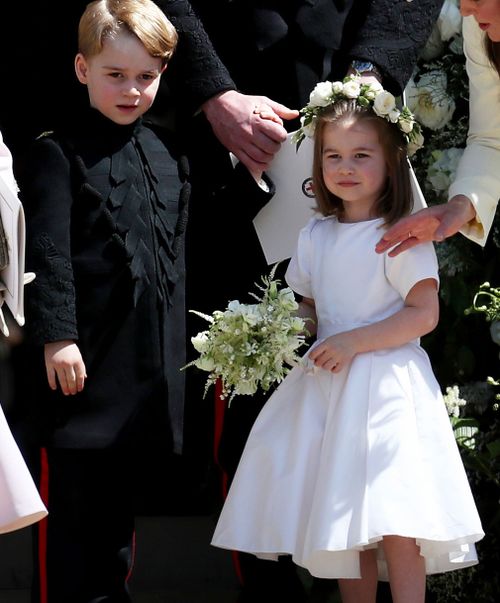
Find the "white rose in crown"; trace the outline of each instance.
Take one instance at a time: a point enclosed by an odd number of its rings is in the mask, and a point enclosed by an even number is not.
[[[329,82],[319,82],[310,94],[309,104],[313,107],[324,107],[330,104],[331,100],[332,91],[332,84]]]
[[[359,81],[351,80],[344,83],[342,88],[342,92],[347,98],[354,99],[358,98],[360,94],[361,89]]]
[[[385,117],[391,113],[395,108],[396,104],[395,97],[389,92],[385,91],[381,91],[375,98],[373,106],[374,112],[379,116]]]
[[[301,128],[304,133],[307,137],[312,138],[314,135],[316,122],[315,120],[311,121],[307,124],[305,123],[306,117],[302,116],[300,119],[301,124]]]

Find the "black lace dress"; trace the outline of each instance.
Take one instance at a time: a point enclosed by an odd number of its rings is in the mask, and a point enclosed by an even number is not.
[[[33,346],[34,389],[33,400],[34,416],[45,428],[46,442],[56,447],[73,448],[102,448],[135,436],[138,429],[163,428],[171,435],[174,451],[181,449],[184,387],[184,373],[179,370],[185,362],[184,295],[184,239],[189,191],[186,163],[171,144],[160,137],[151,127],[140,121],[128,126],[117,125],[90,108],[74,126],[62,132],[41,137],[34,145],[21,176],[22,197],[27,219],[27,267],[38,275],[26,293],[27,333]],[[75,340],[83,356],[88,376],[84,390],[75,396],[66,397],[49,389],[44,369],[43,343],[67,339]]]

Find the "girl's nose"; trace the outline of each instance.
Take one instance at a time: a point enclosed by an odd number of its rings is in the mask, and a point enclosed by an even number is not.
[[[341,174],[352,174],[353,172],[353,168],[350,162],[343,162],[341,165],[339,170]]]

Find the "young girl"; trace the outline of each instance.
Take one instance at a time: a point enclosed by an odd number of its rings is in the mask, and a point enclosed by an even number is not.
[[[320,101],[305,111],[315,126],[314,183],[320,217],[313,218],[300,234],[297,249],[286,273],[286,281],[303,299],[303,307],[314,308],[317,318],[317,338],[303,367],[295,367],[266,404],[253,428],[213,537],[213,545],[253,553],[260,557],[276,559],[279,554],[291,554],[295,562],[320,578],[338,578],[344,603],[375,602],[378,578],[389,580],[394,600],[415,603],[425,600],[425,575],[476,564],[474,543],[484,536],[437,381],[418,339],[435,328],[438,318],[438,267],[432,244],[423,245],[394,258],[373,251],[384,229],[412,209],[407,156],[408,131],[415,125],[407,109],[399,113],[388,93],[351,79],[343,84],[336,81]]]

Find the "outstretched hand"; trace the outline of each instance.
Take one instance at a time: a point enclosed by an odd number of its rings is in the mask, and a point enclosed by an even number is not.
[[[203,104],[202,108],[218,140],[230,151],[253,173],[260,173],[266,170],[288,134],[283,125],[283,120],[293,119],[298,116],[298,111],[291,109],[264,96],[245,95],[234,90],[229,90],[211,98]]]
[[[461,194],[454,197],[447,203],[426,208],[402,219],[388,229],[376,246],[375,251],[380,254],[390,249],[388,255],[392,257],[423,242],[435,241],[439,242],[455,234],[466,224],[475,217],[475,210],[469,199]]]

